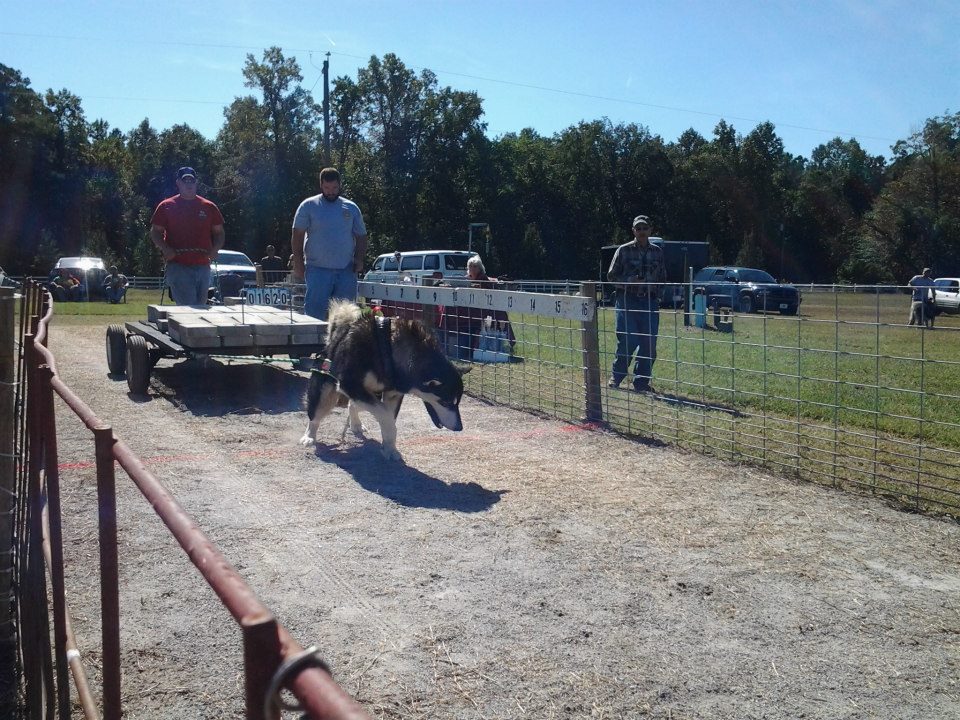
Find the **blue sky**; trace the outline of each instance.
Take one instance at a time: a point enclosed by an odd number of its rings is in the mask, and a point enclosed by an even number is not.
[[[126,132],[146,117],[159,129],[185,122],[212,138],[223,123],[223,109],[237,96],[246,95],[241,71],[247,52],[261,58],[263,48],[276,44],[301,63],[305,87],[322,99],[321,64],[330,51],[331,76],[355,75],[371,56],[394,52],[409,68],[434,70],[441,85],[479,93],[491,138],[528,127],[548,136],[580,121],[600,118],[642,124],[669,142],[691,127],[708,138],[722,117],[744,134],[764,120],[773,122],[788,151],[808,157],[813,148],[837,136],[857,139],[869,153],[890,156],[890,145],[920,129],[926,119],[960,109],[960,3],[953,1],[832,0],[819,2],[619,2],[408,0],[342,0],[338,3],[220,1],[187,3],[0,0],[0,62],[21,71],[36,91],[65,88],[81,96],[88,120],[100,118]]]

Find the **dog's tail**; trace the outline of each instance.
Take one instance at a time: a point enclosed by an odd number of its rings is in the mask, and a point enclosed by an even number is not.
[[[348,300],[336,299],[332,299],[329,304],[328,317],[329,329],[331,332],[336,324],[349,324],[355,321],[361,317],[361,310],[356,304]]]

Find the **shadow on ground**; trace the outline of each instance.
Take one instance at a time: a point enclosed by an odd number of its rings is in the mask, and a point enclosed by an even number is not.
[[[291,412],[303,409],[307,380],[305,376],[265,363],[228,363],[215,360],[185,360],[172,365],[158,365],[153,369],[150,393],[165,398],[185,410],[199,416],[222,416],[228,414],[274,414]]]
[[[488,490],[476,482],[456,483],[447,483],[397,461],[387,461],[382,458],[380,442],[366,440],[362,444],[345,447],[329,447],[317,445],[316,456],[324,461],[334,463],[354,478],[365,490],[376,493],[402,506],[453,511],[467,513],[483,512],[493,507],[508,490]]]

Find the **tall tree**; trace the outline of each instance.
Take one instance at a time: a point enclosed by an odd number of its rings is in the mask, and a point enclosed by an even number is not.
[[[34,189],[46,203],[47,226],[64,252],[68,254],[79,254],[83,247],[86,216],[85,197],[87,173],[87,155],[89,147],[89,129],[79,97],[65,90],[55,92],[49,89],[45,94],[45,104],[50,112],[55,128],[52,150],[51,171],[47,182],[43,187]]]
[[[3,168],[0,178],[0,262],[9,271],[12,265],[33,269],[31,259],[35,257],[45,225],[45,201],[33,192],[43,186],[50,172],[50,150],[55,130],[53,120],[41,97],[30,88],[30,81],[18,71],[0,63],[0,164]]]
[[[303,79],[296,58],[286,58],[279,47],[271,47],[264,51],[261,62],[248,53],[243,72],[246,86],[259,90],[261,97],[237,98],[226,111],[226,123],[218,138],[223,167],[217,183],[230,190],[249,209],[224,207],[229,244],[257,256],[268,243],[282,249],[288,243],[293,212],[303,198],[316,190],[319,170],[316,152],[320,135],[318,130],[319,110],[310,93],[299,86]]]
[[[375,56],[359,71],[356,83],[338,78],[332,99],[335,121],[334,148],[345,159],[346,189],[365,211],[371,236],[370,252],[456,244],[464,241],[472,212],[483,211],[470,203],[477,196],[468,189],[479,171],[475,163],[485,156],[481,102],[476,94],[439,87],[435,76],[427,69],[417,76],[394,55],[388,54],[381,60]]]
[[[814,149],[796,191],[792,193],[787,223],[791,249],[790,256],[798,265],[817,270],[813,280],[824,281],[835,279],[841,267],[851,259],[856,238],[859,233],[864,214],[871,206],[882,185],[885,162],[882,156],[869,156],[854,139],[845,141],[838,137]]]
[[[960,272],[960,113],[928,119],[921,130],[895,145],[888,180],[870,212],[866,215],[862,241],[864,248],[884,247],[890,249],[885,264],[899,283],[916,273],[918,268],[930,265],[936,274],[951,274]]]

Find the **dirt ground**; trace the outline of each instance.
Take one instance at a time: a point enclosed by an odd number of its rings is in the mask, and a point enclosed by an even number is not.
[[[51,344],[62,376],[145,461],[302,645],[318,644],[340,684],[378,718],[948,718],[960,716],[960,525],[891,509],[882,503],[700,456],[464,399],[464,432],[435,430],[421,404],[409,398],[401,412],[398,445],[404,464],[381,461],[377,424],[366,415],[370,439],[337,445],[343,410],[322,425],[316,449],[296,445],[306,423],[301,401],[307,374],[256,364],[162,360],[154,372],[148,400],[131,399],[124,381],[107,375],[103,328],[58,328],[54,322]],[[243,716],[240,631],[151,509],[121,471],[119,507],[124,710],[126,719],[234,718]],[[100,687],[96,510],[92,436],[58,403],[69,599],[76,632],[94,689]]]

